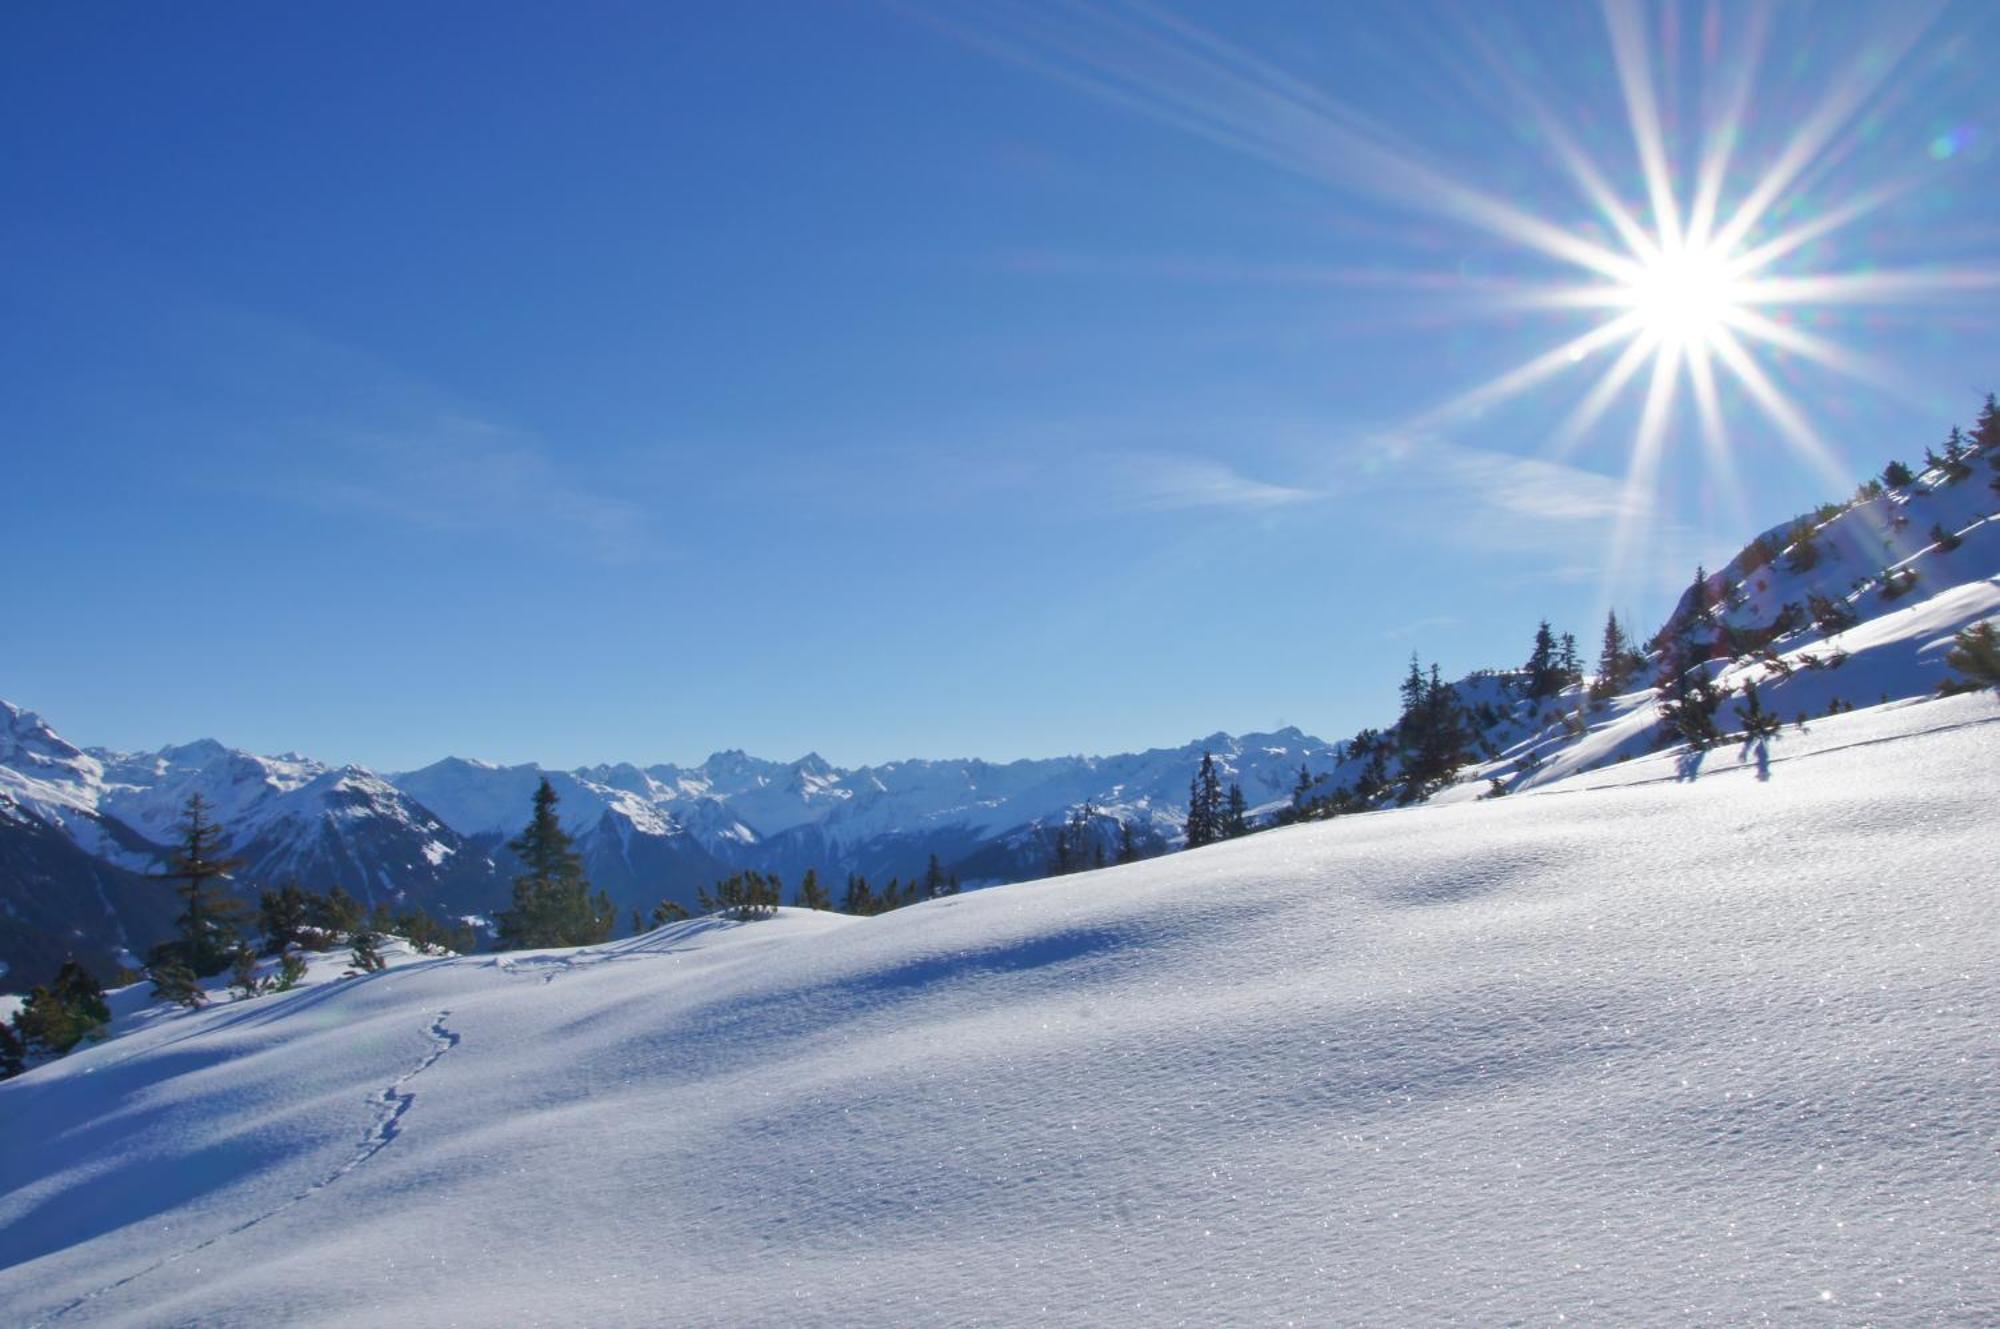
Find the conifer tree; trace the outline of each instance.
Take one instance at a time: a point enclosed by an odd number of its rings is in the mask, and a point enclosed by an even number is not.
[[[191,1009],[200,1008],[208,999],[191,968],[178,959],[170,956],[149,965],[148,971],[153,983],[152,996]]]
[[[296,882],[287,882],[278,889],[263,891],[260,897],[258,915],[258,929],[264,939],[264,953],[274,955],[302,942],[309,923],[306,894]]]
[[[922,897],[927,899],[939,897],[945,893],[946,876],[936,852],[929,856],[922,882]]]
[[[841,906],[841,912],[857,916],[873,914],[876,910],[871,890],[864,875],[857,873],[849,873]]]
[[[28,1053],[44,1057],[65,1055],[81,1042],[100,1038],[111,1017],[101,984],[73,957],[66,959],[51,983],[34,987],[14,1016],[14,1027]]]
[[[1075,856],[1071,844],[1068,824],[1058,826],[1054,839],[1053,849],[1046,875],[1051,876],[1067,875],[1075,870]]]
[[[1782,719],[1774,713],[1763,709],[1754,680],[1746,680],[1742,686],[1742,701],[1737,704],[1735,710],[1747,741],[1776,736],[1782,728]]]
[[[1970,441],[1973,447],[1982,451],[2000,447],[2000,401],[1996,401],[1996,394],[1988,392],[1970,435]]]
[[[1408,670],[1399,690],[1402,717],[1407,718],[1420,708],[1425,694],[1425,681],[1417,654],[1413,651],[1410,658]]]
[[[1990,687],[2000,689],[2000,633],[1992,619],[1962,629],[1954,635],[1954,644],[1945,657],[1945,665],[1955,673],[1938,687],[1942,694],[1971,692]]]
[[[563,829],[555,811],[559,799],[548,779],[543,778],[534,796],[531,822],[507,847],[521,863],[524,870],[514,879],[512,906],[498,915],[500,942],[506,948],[591,945],[608,940],[615,925],[615,912],[604,892],[592,897],[572,837]]]
[[[1561,689],[1557,642],[1548,621],[1544,619],[1539,623],[1530,656],[1524,668],[1528,698],[1538,701],[1553,695]],[[1416,702],[1420,705],[1427,695],[1421,675],[1417,675]]]
[[[1217,839],[1222,830],[1223,796],[1219,773],[1211,752],[1205,752],[1197,772],[1191,781],[1189,804],[1186,825],[1186,846],[1191,849],[1207,845]]]
[[[1236,838],[1248,834],[1247,804],[1239,783],[1231,782],[1228,787],[1226,807],[1221,822],[1221,833],[1224,838]]]
[[[1591,693],[1594,698],[1601,700],[1620,694],[1637,671],[1635,656],[1628,636],[1618,621],[1615,612],[1608,612]]]
[[[1579,651],[1574,633],[1565,632],[1560,635],[1557,657],[1557,664],[1561,677],[1561,687],[1565,688],[1580,682],[1582,675]]]
[[[1907,465],[1899,460],[1892,460],[1885,467],[1882,473],[1882,478],[1885,484],[1893,488],[1902,488],[1914,483],[1915,475]]]
[[[677,901],[663,899],[654,908],[650,916],[651,926],[657,928],[672,923],[686,920],[689,916],[687,909]]]
[[[1070,850],[1072,871],[1083,871],[1087,862],[1102,866],[1101,849],[1097,848],[1093,823],[1096,811],[1092,803],[1087,800],[1069,814],[1068,839]]]
[[[1969,450],[1966,438],[1957,426],[1953,426],[1949,432],[1944,457],[1935,460],[1935,464],[1943,471],[1946,484],[1954,484],[1968,477],[1972,472],[1965,459]]]
[[[0,1081],[22,1074],[25,1067],[26,1048],[11,1022],[0,1022]]]
[[[1138,861],[1140,853],[1130,821],[1121,819],[1119,825],[1119,836],[1116,862],[1122,865]]]
[[[1309,814],[1314,800],[1314,791],[1317,783],[1311,774],[1306,764],[1302,762],[1291,795],[1291,813],[1294,820],[1302,819]]]
[[[209,806],[199,793],[191,794],[184,808],[179,843],[170,851],[162,878],[179,883],[175,888],[184,906],[176,920],[177,938],[154,948],[153,960],[178,960],[199,978],[217,974],[228,967],[237,942],[238,927],[246,912],[243,904],[228,894],[222,883],[243,864],[226,854],[222,828],[211,819]]]
[[[314,928],[327,936],[330,945],[359,926],[363,918],[363,910],[359,901],[337,884],[325,897],[308,896],[307,903],[309,920]]]
[[[385,968],[385,961],[379,951],[380,935],[365,924],[351,935],[350,976],[361,975],[377,972]]]
[[[239,945],[233,953],[230,987],[237,1001],[252,998],[262,994],[263,989],[257,973],[257,955],[248,945]]]
[[[307,970],[307,963],[302,953],[294,949],[287,949],[280,957],[279,967],[276,973],[265,982],[268,991],[281,992],[289,990],[305,977]]]
[[[798,907],[818,911],[828,910],[831,905],[829,893],[822,884],[815,869],[808,868],[801,879],[797,891],[795,903]],[[935,855],[931,861],[936,862]]]

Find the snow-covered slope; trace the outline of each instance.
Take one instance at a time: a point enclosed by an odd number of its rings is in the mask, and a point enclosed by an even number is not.
[[[1667,753],[1487,802],[1344,817],[1125,867],[938,900],[868,920],[796,914],[741,926],[702,919],[598,950],[415,961],[383,974],[188,1015],[127,1019],[133,1032],[0,1086],[0,1321],[24,1325],[1311,1323],[1975,1325],[2000,1320],[2000,1161],[1991,1149],[2000,1094],[2000,923],[1991,871],[2000,707],[1982,695],[1843,714],[1691,768]]]

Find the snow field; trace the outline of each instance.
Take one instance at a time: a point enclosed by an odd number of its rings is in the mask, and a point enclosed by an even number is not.
[[[1641,759],[1498,801],[1345,817],[1116,869],[954,896],[867,920],[794,912],[746,925],[698,919],[600,949],[406,961],[381,974],[187,1015],[124,1014],[119,1038],[0,1086],[0,1320],[27,1325],[1300,1323],[1979,1324],[2000,1319],[2000,1166],[1991,1150],[2000,1104],[1994,794],[2000,790],[2000,707],[1973,696],[1821,719],[1755,753]]]

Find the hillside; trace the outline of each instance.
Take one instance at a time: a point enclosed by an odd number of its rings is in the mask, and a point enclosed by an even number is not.
[[[864,920],[792,912],[748,925],[701,919],[586,952],[434,959],[199,1014],[126,1014],[117,1038],[0,1086],[11,1141],[0,1167],[0,1316],[21,1325],[983,1323],[1001,1322],[1980,1323],[2000,1315],[2000,1167],[1984,1144],[2000,1073],[1993,1028],[2000,932],[1988,878],[2000,713],[1985,694],[1845,713],[1690,769],[1680,753],[1644,757],[1492,802],[1345,817],[1106,871],[967,894]]]

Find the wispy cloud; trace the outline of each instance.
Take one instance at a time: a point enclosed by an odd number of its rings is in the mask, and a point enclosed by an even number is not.
[[[332,510],[367,512],[426,529],[513,542],[526,541],[598,563],[632,563],[655,556],[659,546],[648,511],[628,495],[611,492],[565,461],[551,440],[509,424],[368,352],[327,339],[289,322],[241,311],[207,309],[187,317],[188,334],[211,372],[222,370],[230,383],[258,383],[259,394],[240,405],[234,422],[241,450],[227,465],[232,483],[250,485],[264,496]]]
[[[1390,521],[1415,504],[1426,532],[1464,548],[1538,556],[1544,564],[1533,580],[1571,584],[1627,576],[1655,587],[1682,584],[1697,560],[1715,555],[1716,540],[1708,533],[1661,516],[1656,494],[1644,486],[1629,486],[1625,479],[1562,463],[1455,443],[1431,434],[1401,433],[1367,439],[1341,450],[1342,466],[1356,477],[1356,489],[1374,496],[1377,514]],[[1644,554],[1639,569],[1613,570],[1606,561],[1616,533],[1635,535]]]
[[[1255,479],[1219,462],[1148,454],[1133,454],[1120,459],[1119,469],[1134,507],[1159,511],[1211,508],[1246,510],[1267,510],[1325,498],[1325,492]]]
[[[656,543],[646,511],[633,502],[596,492],[564,475],[544,444],[531,435],[457,414],[438,414],[391,429],[352,430],[335,424],[316,431],[339,457],[340,475],[318,490],[319,501],[391,516],[425,528],[468,534],[495,533],[537,540],[602,563],[638,562],[655,552]]]

